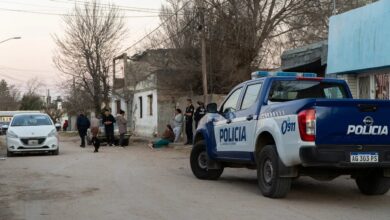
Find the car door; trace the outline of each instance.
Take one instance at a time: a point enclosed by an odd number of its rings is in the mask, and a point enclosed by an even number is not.
[[[247,85],[233,92],[225,102],[221,108],[226,119],[216,123],[215,132],[218,156],[221,157],[244,160],[250,160],[250,152],[253,152],[253,138],[256,127],[257,119],[257,115],[255,115],[258,110],[258,105],[254,104],[258,102],[258,96],[260,92],[262,84],[261,82],[256,82]],[[236,102],[236,106],[233,113],[231,110],[227,111],[232,102]],[[237,99],[237,93],[241,93]]]

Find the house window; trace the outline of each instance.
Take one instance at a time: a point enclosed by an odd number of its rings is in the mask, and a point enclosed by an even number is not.
[[[139,108],[140,118],[144,117],[143,116],[143,104],[142,97],[139,97]]]
[[[390,98],[390,74],[378,74],[376,75],[375,76],[375,97],[376,99],[389,100]]]
[[[153,95],[148,95],[148,107],[149,115],[152,116],[153,114]]]

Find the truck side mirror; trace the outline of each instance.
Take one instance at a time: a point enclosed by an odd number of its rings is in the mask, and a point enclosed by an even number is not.
[[[208,104],[206,108],[207,108],[207,112],[210,113],[218,113],[218,108],[216,103],[211,103],[209,104]]]

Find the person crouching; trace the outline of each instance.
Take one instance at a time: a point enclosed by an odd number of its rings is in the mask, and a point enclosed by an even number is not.
[[[171,126],[171,125],[168,124],[161,138],[161,139],[158,140],[149,144],[149,147],[154,148],[161,148],[168,145],[170,143],[174,142],[175,138],[175,135]]]

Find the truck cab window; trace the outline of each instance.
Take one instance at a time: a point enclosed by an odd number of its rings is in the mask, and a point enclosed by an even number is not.
[[[243,88],[238,88],[240,89],[235,90],[229,97],[222,106],[221,111],[224,114],[229,113],[237,111],[237,105],[242,89]]]
[[[340,99],[347,98],[347,94],[343,84],[338,83],[315,81],[274,81],[270,90],[269,97],[269,101],[274,102],[282,102],[294,100],[298,99],[313,98],[336,99]]]
[[[257,83],[257,84],[248,85],[242,102],[241,109],[242,110],[250,108],[256,101],[258,97],[262,85],[261,83]]]

